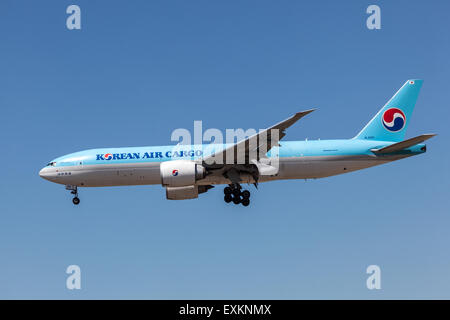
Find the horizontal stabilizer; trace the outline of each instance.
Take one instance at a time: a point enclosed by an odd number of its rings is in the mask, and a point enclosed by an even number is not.
[[[393,153],[394,152],[400,151],[423,142],[435,136],[437,134],[424,134],[419,136],[412,138],[396,143],[390,145],[386,147],[379,149],[372,149],[371,151],[377,154]]]

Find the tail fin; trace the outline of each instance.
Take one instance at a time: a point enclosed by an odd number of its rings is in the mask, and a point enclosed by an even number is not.
[[[386,141],[403,141],[407,127],[409,123],[423,80],[408,80],[386,104],[358,134],[354,139],[364,139]]]

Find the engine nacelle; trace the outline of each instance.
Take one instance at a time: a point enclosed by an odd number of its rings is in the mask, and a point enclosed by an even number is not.
[[[166,187],[166,198],[170,200],[181,200],[198,198],[198,186],[192,185],[191,186],[175,187]]]
[[[198,198],[199,194],[207,192],[210,189],[214,187],[210,185],[200,185],[202,186],[190,185],[192,186],[174,187],[166,187],[166,198],[170,200],[181,200]]]
[[[205,177],[206,172],[204,167],[192,161],[186,160],[174,160],[170,161],[162,162],[160,166],[160,173],[162,181],[162,186],[173,187],[182,187],[193,186],[199,180]]]

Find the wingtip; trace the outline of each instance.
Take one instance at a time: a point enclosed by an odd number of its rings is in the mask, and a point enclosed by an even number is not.
[[[318,109],[314,108],[313,108],[311,109],[306,110],[299,112],[297,112],[296,115],[306,115]]]

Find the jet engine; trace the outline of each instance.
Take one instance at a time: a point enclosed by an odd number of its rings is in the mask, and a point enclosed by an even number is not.
[[[166,198],[170,200],[181,200],[198,198],[198,186],[192,185],[191,186],[175,187],[166,187]]]
[[[213,188],[213,186],[209,185],[200,185],[202,186],[190,185],[192,186],[174,187],[166,187],[166,198],[170,200],[181,200],[198,198],[198,194],[206,192],[211,188]]]
[[[183,187],[194,186],[198,180],[203,179],[206,174],[205,168],[201,165],[189,160],[175,160],[171,161],[162,162],[160,166],[160,173],[163,186],[168,187]],[[188,192],[187,189],[184,191]]]

